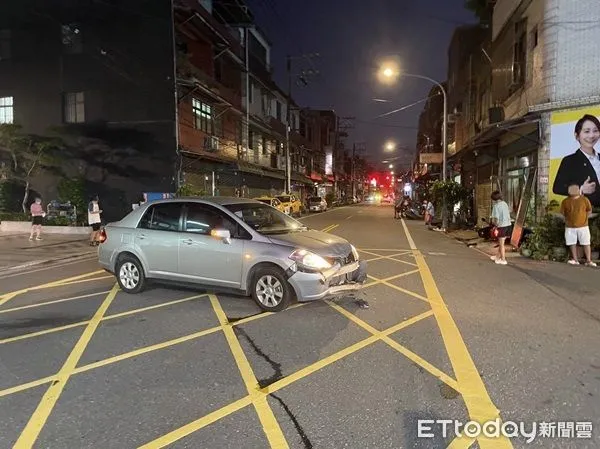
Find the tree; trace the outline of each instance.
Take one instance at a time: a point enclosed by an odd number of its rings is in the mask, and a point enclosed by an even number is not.
[[[465,9],[472,11],[475,15],[477,17],[481,20],[488,18],[489,14],[493,8],[494,0],[465,0]]]
[[[8,162],[2,163],[2,181],[16,181],[23,185],[24,191],[22,205],[23,212],[27,214],[27,206],[32,178],[46,167],[53,165],[56,161],[55,154],[57,150],[63,147],[62,141],[58,138],[52,137],[41,137],[22,133],[21,126],[13,124],[1,124],[0,129],[0,152],[8,156]]]

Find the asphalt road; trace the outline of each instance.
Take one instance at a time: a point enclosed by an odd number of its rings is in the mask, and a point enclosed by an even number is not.
[[[600,448],[600,321],[586,310],[600,303],[598,288],[591,290],[584,309],[544,286],[544,274],[533,276],[518,266],[497,266],[481,254],[445,236],[427,229],[419,222],[394,220],[391,207],[351,206],[304,218],[304,224],[348,238],[369,262],[370,280],[360,295],[371,305],[361,309],[354,298],[298,305],[277,314],[263,314],[248,297],[156,286],[140,295],[129,296],[116,290],[114,281],[91,260],[34,270],[24,274],[0,277],[0,448],[269,448],[521,448]],[[451,430],[444,438],[441,425],[430,423],[432,438],[419,437],[419,420],[450,420],[487,422],[499,416],[506,422],[522,423],[528,433],[537,422],[538,437],[528,445],[523,438],[457,437]],[[555,438],[539,436],[544,422],[554,424]],[[588,437],[584,422],[591,422],[592,430]]]

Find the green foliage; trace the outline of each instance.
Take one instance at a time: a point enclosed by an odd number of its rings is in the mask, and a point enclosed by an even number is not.
[[[564,234],[565,225],[563,220],[558,216],[554,214],[546,214],[534,229],[532,234],[526,240],[520,248],[527,249],[531,252],[531,257],[537,260],[541,260],[547,257],[554,260],[566,260],[567,254],[564,250],[565,247]],[[561,248],[561,250],[554,250],[554,248]]]
[[[480,19],[484,19],[488,16],[491,11],[491,6],[489,6],[493,3],[488,0],[465,0],[464,6],[467,10],[471,11]]]
[[[0,129],[0,153],[4,153],[8,158],[9,162],[3,163],[0,169],[0,177],[5,180],[22,183],[24,191],[22,203],[23,213],[26,211],[31,180],[42,170],[58,164],[59,149],[64,148],[64,143],[60,138],[35,136],[23,133],[20,125],[10,124],[1,124]]]
[[[30,221],[31,217],[27,214],[25,214],[21,212],[0,212],[0,222],[3,221]]]
[[[189,184],[184,184],[180,186],[180,187],[177,191],[176,196],[181,197],[194,197],[205,196],[206,192],[205,191],[194,186]]]
[[[468,189],[452,180],[442,181],[437,180],[430,186],[430,195],[435,205],[436,210],[440,211],[439,215],[436,211],[436,215],[441,216],[443,205],[444,195],[446,200],[446,211],[448,217],[452,217],[454,212],[454,206],[459,203],[461,203],[461,209],[460,214],[463,215],[469,201],[471,193]]]
[[[333,193],[327,193],[325,197],[325,199],[327,203],[328,207],[332,207],[335,197]]]
[[[78,221],[83,221],[87,212],[87,201],[85,189],[85,180],[80,177],[75,178],[64,178],[60,180],[57,186],[59,201],[64,202],[69,202],[76,207]]]

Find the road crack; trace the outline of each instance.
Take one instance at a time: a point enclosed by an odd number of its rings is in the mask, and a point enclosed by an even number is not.
[[[313,445],[303,428],[291,410],[283,400],[279,397],[274,394],[270,395],[279,402],[288,416],[292,422],[294,426],[304,445],[305,449],[312,449]]]
[[[282,373],[281,364],[276,362],[269,357],[240,326],[234,327],[234,332],[244,337],[252,347],[256,354],[262,358],[270,365],[274,372],[270,377],[263,379],[257,379],[260,389],[264,388],[270,385],[283,377]]]

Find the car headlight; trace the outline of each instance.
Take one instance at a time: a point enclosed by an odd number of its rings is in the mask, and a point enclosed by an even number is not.
[[[353,256],[355,261],[357,261],[359,260],[359,256],[358,252],[354,246],[355,245],[351,245],[351,248]]]
[[[322,257],[309,251],[305,250],[296,250],[290,255],[290,259],[296,261],[299,265],[303,266],[312,270],[323,270],[328,269],[332,267],[331,263],[330,263]]]

